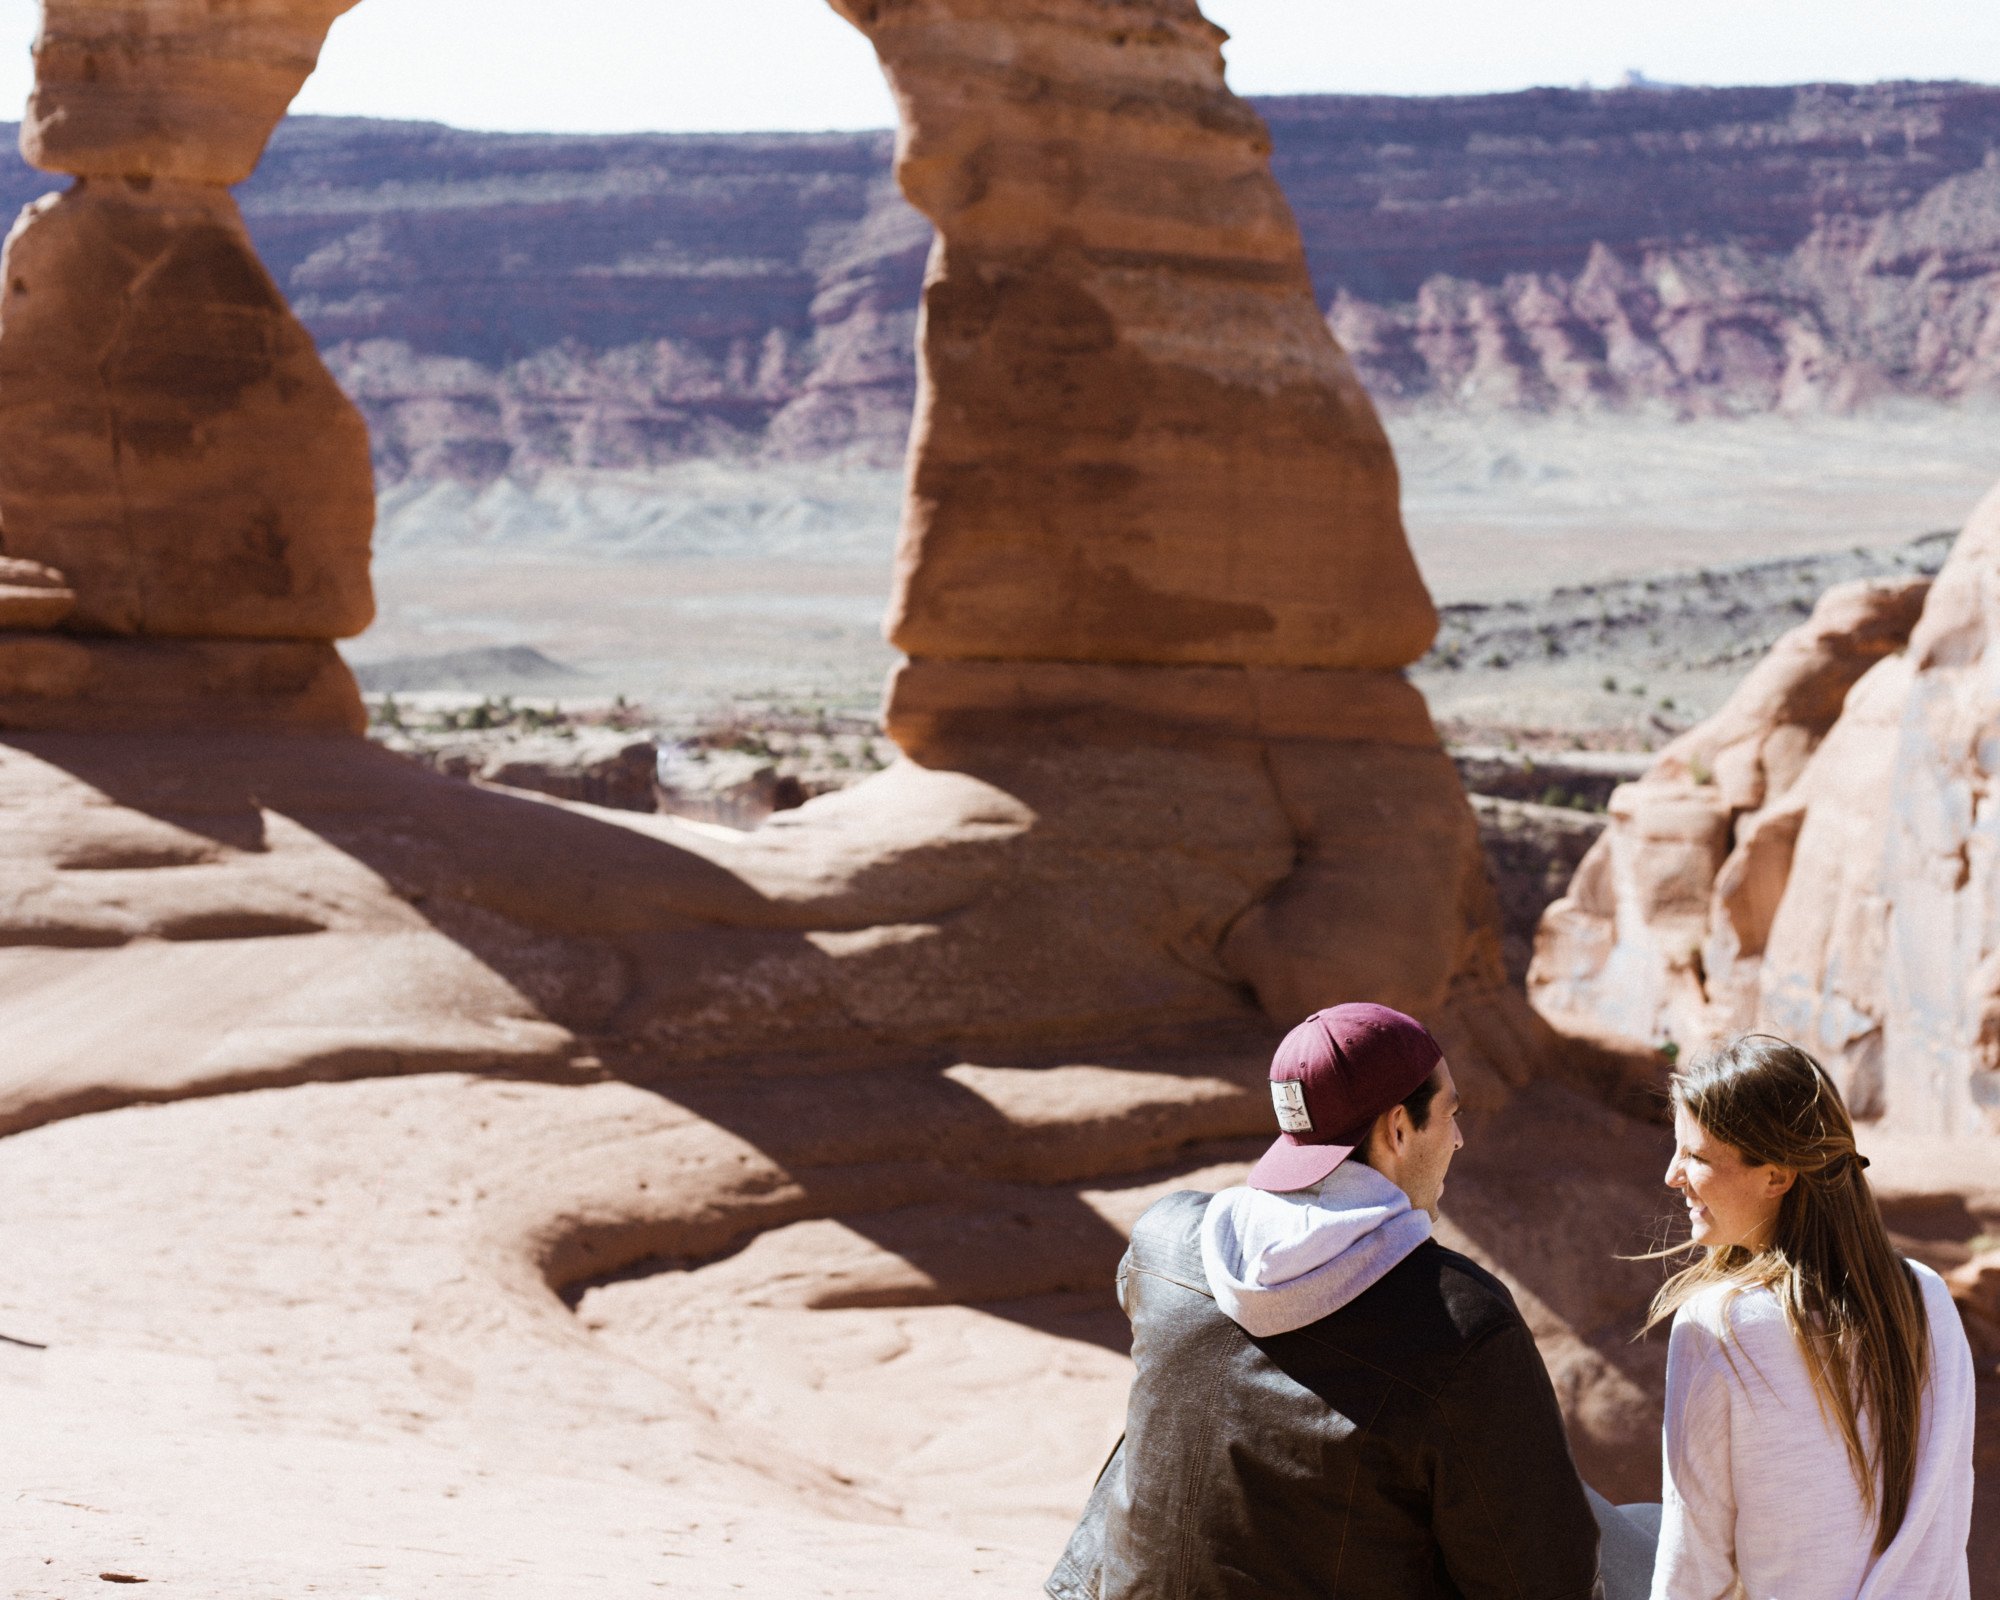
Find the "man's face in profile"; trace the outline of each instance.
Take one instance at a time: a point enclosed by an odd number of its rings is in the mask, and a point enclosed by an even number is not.
[[[1438,1086],[1424,1127],[1407,1126],[1403,1131],[1404,1144],[1396,1178],[1414,1207],[1437,1217],[1449,1164],[1464,1141],[1457,1122],[1461,1103],[1448,1063],[1441,1060],[1431,1076]],[[1392,1115],[1406,1122],[1408,1113],[1398,1107]]]

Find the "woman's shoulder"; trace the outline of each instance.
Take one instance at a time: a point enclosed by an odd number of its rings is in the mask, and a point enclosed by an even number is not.
[[[1767,1285],[1724,1280],[1707,1284],[1689,1295],[1675,1313],[1674,1328],[1688,1327],[1713,1333],[1738,1332],[1770,1322],[1783,1323],[1782,1311],[1776,1293]]]
[[[1956,1354],[1963,1350],[1962,1361],[1969,1366],[1971,1357],[1963,1321],[1949,1285],[1941,1275],[1926,1265],[1906,1258],[1906,1264],[1914,1275],[1935,1346]]]
[[[1691,1356],[1713,1356],[1718,1362],[1728,1362],[1732,1349],[1755,1356],[1765,1349],[1785,1349],[1794,1341],[1778,1295],[1769,1286],[1725,1281],[1705,1285],[1686,1299],[1674,1315],[1671,1339],[1684,1360]]]
[[[1678,1309],[1672,1323],[1674,1343],[1683,1347],[1683,1356],[1711,1353],[1723,1361],[1730,1346],[1756,1354],[1765,1348],[1784,1349],[1796,1345],[1794,1334],[1776,1290],[1766,1285],[1721,1281],[1707,1284],[1689,1296]],[[1923,1263],[1903,1258],[1915,1279],[1925,1314],[1935,1329],[1940,1323],[1949,1331],[1959,1331],[1959,1321],[1948,1284],[1938,1273]]]

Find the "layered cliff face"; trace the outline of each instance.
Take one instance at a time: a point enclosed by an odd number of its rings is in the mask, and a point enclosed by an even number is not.
[[[270,158],[242,197],[259,246],[346,387],[368,415],[382,477],[476,481],[563,466],[624,469],[714,454],[900,463],[910,420],[917,299],[931,231],[893,184],[890,134],[602,139],[475,135],[426,126],[301,119],[281,129]]]
[[[1949,399],[2000,394],[2000,164],[1946,179],[1912,206],[1875,218],[1827,217],[1789,253],[1760,253],[1738,244],[1642,247],[1623,256],[1598,243],[1580,272],[1511,274],[1495,285],[1441,275],[1425,281],[1411,304],[1384,307],[1342,291],[1328,317],[1374,394],[1402,402],[1434,401],[1493,410],[1581,410],[1640,405],[1682,416],[1843,409],[1896,395]]]
[[[1255,102],[1272,138],[1272,170],[1299,220],[1316,297],[1378,403],[1534,410],[1639,405],[1679,414],[1844,406],[1887,394],[1951,397],[1991,385],[1997,201],[1985,153],[2000,143],[2000,90],[1964,84],[1862,87],[1573,91],[1430,99],[1299,97]],[[890,134],[566,137],[474,134],[425,125],[305,118],[284,123],[239,198],[261,255],[370,423],[381,478],[486,480],[566,466],[626,469],[715,454],[893,463],[901,459],[915,391],[914,324],[931,229],[890,180]],[[46,178],[0,167],[0,203],[18,207],[47,190]],[[232,104],[266,103],[255,65],[233,67]]]

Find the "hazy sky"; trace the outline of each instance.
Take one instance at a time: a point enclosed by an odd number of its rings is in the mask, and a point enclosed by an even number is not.
[[[297,110],[435,119],[470,127],[578,131],[859,127],[888,125],[893,115],[867,44],[819,0],[366,0],[337,23]],[[1717,84],[1960,77],[2000,83],[2000,0],[1679,0],[1671,6],[1600,0],[1206,0],[1208,14],[1230,31],[1231,82],[1242,92],[1342,91],[1436,93],[1511,89],[1541,84],[1615,83],[1631,68],[1658,80]],[[30,81],[26,49],[36,24],[37,0],[0,0],[0,116],[16,117]]]

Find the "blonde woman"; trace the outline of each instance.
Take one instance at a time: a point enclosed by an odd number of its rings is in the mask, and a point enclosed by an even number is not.
[[[1664,1442],[1664,1505],[1651,1600],[1890,1600],[1950,1600],[1968,1595],[1967,1545],[1972,1502],[1973,1364],[1957,1311],[1938,1275],[1897,1255],[1885,1232],[1845,1106],[1827,1072],[1806,1052],[1773,1036],[1751,1035],[1674,1075],[1675,1152],[1666,1182],[1683,1195],[1700,1258],[1662,1286],[1648,1327],[1671,1317]]]

